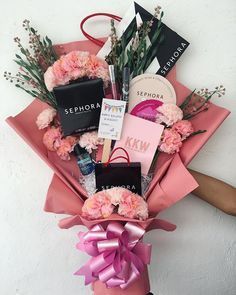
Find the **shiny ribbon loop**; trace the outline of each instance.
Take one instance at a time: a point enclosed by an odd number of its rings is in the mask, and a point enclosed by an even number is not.
[[[76,247],[80,250],[93,257],[89,261],[76,272],[75,275],[81,275],[85,276],[85,285],[89,284],[99,279],[101,281],[109,288],[119,286],[123,289],[127,288],[132,283],[141,275],[145,265],[150,263],[151,251],[151,245],[143,243],[142,240],[145,230],[135,223],[127,222],[124,226],[117,222],[110,222],[106,228],[104,228],[100,225],[96,225],[87,232],[85,233],[80,232],[78,235],[80,240]]]

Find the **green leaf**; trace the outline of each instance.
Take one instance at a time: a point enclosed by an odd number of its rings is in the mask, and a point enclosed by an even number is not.
[[[15,53],[16,58],[21,59],[23,58],[19,55],[17,54],[16,54]]]
[[[41,94],[37,92],[38,91],[32,90],[32,92],[33,94],[38,96],[39,95]]]
[[[207,132],[207,130],[199,130],[197,131],[196,131],[192,133],[191,133],[189,137],[190,137],[200,134]]]
[[[26,81],[30,81],[32,79],[26,75],[21,74],[21,75]]]
[[[192,97],[196,90],[195,88],[185,99],[181,105],[179,106],[182,110],[188,105],[191,100]]]
[[[162,44],[164,42],[165,38],[166,37],[162,34],[160,37],[160,39],[159,43]]]
[[[216,89],[215,91],[213,91],[210,95],[206,97],[205,101],[207,102],[212,98],[215,93],[217,93]]]
[[[36,34],[36,32],[34,28],[32,26],[30,29],[33,34]]]
[[[14,60],[12,60],[20,66],[22,66],[22,61]]]
[[[125,39],[126,37],[127,42],[129,42],[129,38],[130,40],[132,36],[136,34],[135,25],[137,24],[134,22],[133,24],[126,34]]]
[[[20,48],[20,50],[22,53],[22,54],[26,55],[26,52],[24,48]]]
[[[44,47],[47,47],[47,41],[46,43],[45,39],[43,39],[43,43]]]
[[[45,38],[49,45],[50,46],[52,46],[52,42],[51,39],[47,38],[49,37],[47,35]]]

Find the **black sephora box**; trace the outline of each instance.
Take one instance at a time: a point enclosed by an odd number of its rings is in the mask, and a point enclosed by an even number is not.
[[[59,116],[62,127],[63,135],[66,136],[74,134],[98,129],[100,114],[101,110],[102,100],[105,97],[102,79],[95,79],[89,80],[75,82],[68,85],[56,87],[53,90],[56,98]]]
[[[122,187],[128,189],[134,193],[142,195],[141,186],[141,166],[140,162],[132,162],[130,163],[109,163],[108,165],[103,163],[97,163],[95,166],[96,190],[100,191],[108,189],[115,187]]]

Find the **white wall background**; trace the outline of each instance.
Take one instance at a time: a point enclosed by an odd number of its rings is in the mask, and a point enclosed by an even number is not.
[[[77,240],[76,233],[79,228],[64,231],[57,228],[58,216],[47,214],[42,211],[46,193],[53,173],[14,132],[4,121],[7,116],[16,114],[31,102],[31,98],[10,85],[4,79],[0,79],[0,178],[1,182],[0,191],[0,295],[62,295],[91,294],[89,288],[84,287],[82,278],[75,277],[71,274],[88,258],[76,251],[74,246]],[[227,95],[222,99],[216,99],[215,102],[232,110],[232,114],[190,165],[191,167],[226,181],[236,186],[236,137],[235,133],[236,117],[236,0],[215,1],[211,0],[159,1],[165,11],[165,22],[189,40],[191,45],[178,64],[178,74],[180,81],[192,88],[205,86],[212,87],[222,82],[227,88]],[[155,232],[147,235],[146,239],[154,245],[150,273],[152,291],[157,295],[236,295],[236,219],[226,215],[193,196],[189,196],[160,215],[177,224],[178,228],[175,233]],[[85,16],[94,12],[112,12],[122,16],[131,1],[105,0],[95,1],[69,0],[65,1],[27,0],[14,0],[8,1],[0,0],[0,73],[6,69],[14,72],[17,68],[12,61],[16,48],[12,40],[14,36],[24,34],[21,23],[24,18],[32,19],[33,24],[43,33],[47,34],[56,42],[60,43],[83,38],[79,29],[79,22]],[[97,25],[92,24],[87,27],[97,36],[108,35],[109,25],[99,20]],[[151,10],[156,5],[156,1],[143,0],[139,2]]]

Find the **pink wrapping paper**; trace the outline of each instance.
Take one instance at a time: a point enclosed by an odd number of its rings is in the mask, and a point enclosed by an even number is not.
[[[192,120],[195,130],[202,129],[207,129],[207,132],[193,137],[185,141],[181,149],[180,153],[173,156],[162,154],[158,157],[157,167],[154,178],[146,195],[151,213],[156,214],[175,203],[196,188],[198,185],[185,167],[192,159],[229,114],[228,110],[217,106],[211,103],[208,111],[201,113]],[[54,171],[55,175],[49,188],[45,205],[45,210],[49,212],[69,214],[74,216],[80,214],[83,201],[86,197],[86,193],[82,187],[78,184],[79,173],[77,165],[74,159],[68,162],[60,160],[56,153],[48,152],[45,148],[42,142],[43,131],[38,130],[35,121],[41,110],[47,106],[37,100],[35,100],[23,111],[15,117],[10,117],[6,120],[15,130]],[[85,41],[79,41],[55,46],[55,49],[58,54],[63,54],[75,50],[87,50],[95,55],[100,47],[87,40]],[[176,80],[176,70],[174,67],[167,77],[174,87],[177,95],[178,103],[182,103],[183,99],[192,91]]]
[[[195,130],[202,129],[207,129],[207,132],[193,137],[185,141],[180,153],[170,156],[165,154],[161,154],[158,159],[155,175],[146,196],[151,216],[147,221],[138,223],[148,230],[152,228],[160,228],[168,230],[174,230],[175,226],[165,221],[157,220],[153,218],[161,211],[174,204],[196,188],[198,185],[186,168],[187,165],[207,141],[229,114],[229,111],[210,103],[209,111],[200,114],[192,120]],[[39,131],[35,123],[38,114],[47,106],[35,99],[26,109],[14,117],[7,118],[8,123],[54,171],[54,175],[51,183],[49,187],[45,204],[45,211],[61,214],[67,214],[71,216],[60,221],[59,226],[66,229],[78,224],[83,224],[89,228],[102,220],[87,221],[80,217],[81,208],[86,197],[86,193],[82,187],[78,184],[79,172],[75,159],[65,162],[59,159],[56,153],[48,152],[42,142],[43,131]],[[92,53],[96,54],[100,47],[88,41],[79,41],[55,46],[57,53],[62,54],[74,50],[86,50]],[[128,294],[145,295],[149,290],[149,286],[148,273],[145,271],[139,281],[126,290],[121,294]],[[176,80],[176,70],[175,68],[168,74],[167,79],[171,82],[175,89],[179,104],[191,91]],[[113,295],[120,294],[120,288],[108,289],[101,282],[97,281],[94,285],[95,294]],[[107,220],[132,221],[115,214]]]

